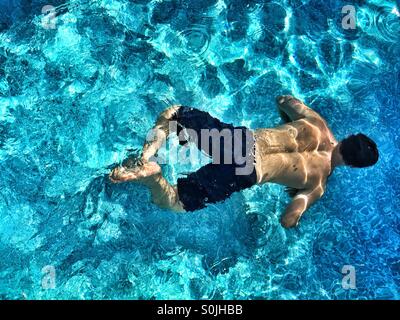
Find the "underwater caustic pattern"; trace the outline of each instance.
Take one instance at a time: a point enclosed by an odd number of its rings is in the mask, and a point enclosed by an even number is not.
[[[400,14],[395,1],[239,0],[89,0],[53,1],[0,0],[0,299],[35,298],[96,299],[398,299],[400,295],[400,137],[399,133],[400,63]],[[270,184],[236,193],[226,201],[193,213],[175,214],[159,209],[149,202],[149,192],[137,184],[111,185],[107,178],[110,166],[123,160],[132,149],[139,148],[157,116],[166,106],[176,103],[198,107],[227,122],[252,128],[273,126],[279,123],[274,100],[277,95],[288,93],[296,95],[324,116],[339,139],[351,133],[364,132],[376,140],[382,156],[375,167],[360,170],[341,168],[331,176],[325,196],[303,216],[299,229],[285,230],[279,225],[279,217],[289,199],[282,187]],[[356,29],[344,29],[342,7],[352,3],[356,10]],[[343,266],[354,266],[356,289],[342,286]],[[162,167],[172,182],[182,173],[195,168],[171,164]],[[44,5],[55,6],[54,20],[45,19],[41,12]]]

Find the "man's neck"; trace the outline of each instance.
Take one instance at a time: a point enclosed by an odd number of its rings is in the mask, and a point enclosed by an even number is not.
[[[331,164],[332,170],[336,167],[345,165],[342,155],[340,153],[340,143],[338,143],[334,148],[332,152],[331,159]]]

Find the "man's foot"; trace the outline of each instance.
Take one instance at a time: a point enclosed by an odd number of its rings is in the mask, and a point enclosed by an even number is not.
[[[118,167],[114,169],[111,173],[109,177],[110,177],[111,182],[116,183],[126,182],[130,181],[135,182],[141,182],[157,174],[161,174],[161,169],[159,165],[155,162],[146,162],[132,168]]]

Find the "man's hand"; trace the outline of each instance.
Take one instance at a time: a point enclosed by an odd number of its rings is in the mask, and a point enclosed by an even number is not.
[[[287,96],[278,96],[276,99],[278,110],[280,116],[284,123],[288,123],[292,121],[288,115],[279,107],[280,104],[284,102],[286,98],[285,97]]]
[[[286,95],[284,96],[279,96],[276,98],[277,106],[283,120],[287,122],[299,120],[305,118],[321,118],[317,113],[307,106],[300,100],[290,95]]]
[[[324,190],[323,183],[321,183],[313,189],[309,190],[303,190],[297,193],[291,202],[286,209],[281,219],[281,223],[283,227],[288,228],[296,227],[300,219],[306,210],[315,202],[323,196]]]
[[[293,211],[283,215],[281,218],[281,225],[286,228],[292,228],[297,226],[302,214],[302,212]]]

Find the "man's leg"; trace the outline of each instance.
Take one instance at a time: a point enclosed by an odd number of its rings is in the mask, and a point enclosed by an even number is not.
[[[152,140],[145,143],[141,159],[137,165],[132,167],[131,165],[131,161],[127,161],[125,166],[118,167],[113,170],[110,175],[110,179],[113,183],[130,182],[139,182],[149,187],[152,195],[152,199],[155,204],[162,208],[165,208],[180,212],[184,211],[182,206],[179,201],[177,191],[162,175],[160,166],[154,162],[149,162],[150,158],[156,154],[166,140],[169,134],[169,122],[179,109],[179,106],[173,106],[161,113],[153,130],[154,135]]]
[[[153,129],[153,137],[151,141],[146,141],[143,148],[142,157],[142,161],[146,162],[150,160],[150,158],[154,156],[161,147],[166,140],[170,133],[170,126],[169,121],[176,115],[181,106],[175,105],[163,111],[158,118],[155,125]]]
[[[120,168],[128,169],[143,165],[145,163],[150,161],[151,157],[153,157],[162,146],[171,132],[169,123],[179,110],[180,106],[176,105],[164,110],[159,116],[154,127],[152,129],[152,135],[151,140],[145,142],[140,159],[138,159],[136,155],[129,157],[122,162],[122,167],[116,169],[122,169]],[[172,130],[176,127],[171,126]]]
[[[110,174],[110,179],[113,183],[134,181],[148,177],[161,172],[160,166],[154,162],[149,162],[150,158],[156,154],[166,140],[169,134],[169,122],[179,109],[179,106],[172,106],[162,112],[159,116],[153,129],[152,141],[146,141],[143,148],[142,154],[140,159],[130,158],[126,159],[122,164],[123,165],[114,169]]]
[[[127,169],[123,167],[115,168],[110,175],[110,179],[113,183],[132,182],[138,182],[147,186],[150,190],[152,197],[152,201],[161,208],[173,210],[179,212],[184,212],[183,207],[179,200],[177,189],[173,186],[162,176],[161,169],[157,163],[153,162],[146,162],[139,166]]]
[[[169,209],[178,212],[185,212],[183,205],[179,200],[179,198],[176,186],[173,186],[160,174],[152,176],[153,177],[143,183],[150,189],[152,197],[152,202],[161,208],[165,209]]]
[[[172,186],[162,177],[160,167],[154,162],[150,161],[163,144],[170,133],[171,128],[179,131],[183,128],[190,129],[196,133],[199,138],[202,129],[217,129],[215,130],[229,129],[233,130],[235,128],[230,124],[226,124],[204,112],[193,108],[186,108],[178,106],[174,106],[164,111],[159,117],[153,130],[153,139],[144,145],[141,161],[137,166],[125,166],[114,169],[110,176],[111,181],[115,182],[120,182],[135,181],[143,183],[149,187],[152,194],[153,202],[161,207],[179,211],[193,211],[202,208],[208,203],[214,203],[226,199],[230,194],[243,188],[237,181],[233,179],[235,166],[231,165],[219,167],[210,164],[185,178],[178,179],[179,196],[182,192],[182,201],[180,201],[177,189]],[[169,122],[175,118],[178,121],[177,126],[170,126]],[[202,151],[209,153],[212,147]],[[201,148],[199,141],[197,141],[197,146]],[[222,152],[224,148],[220,146]],[[212,139],[208,142],[212,143]]]

